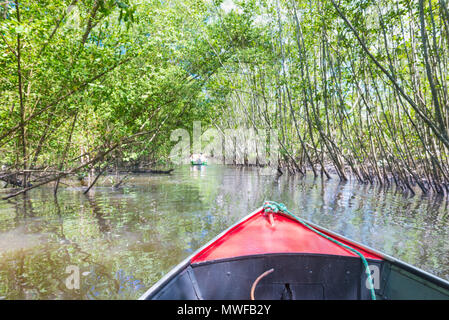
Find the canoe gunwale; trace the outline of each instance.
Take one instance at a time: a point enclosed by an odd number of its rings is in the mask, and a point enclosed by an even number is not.
[[[243,260],[263,258],[269,256],[297,256],[318,257],[340,257],[343,259],[349,259],[360,260],[360,258],[356,256],[345,256],[329,254],[313,253],[305,253],[297,252],[299,253],[285,252],[276,252],[272,253],[254,254],[233,257],[223,258],[192,263],[191,264],[192,268],[199,266],[203,266],[213,264]],[[367,262],[372,263],[380,263],[383,261],[376,259],[366,258]]]
[[[342,240],[361,248],[366,251],[375,255],[379,256],[384,260],[405,270],[420,277],[424,277],[425,279],[435,283],[436,284],[444,287],[449,291],[449,281],[438,277],[417,267],[416,267],[398,259],[376,250],[368,246],[362,244],[358,242],[345,237],[339,234],[322,227],[303,219],[307,223],[316,229],[323,232],[328,234],[337,239]]]

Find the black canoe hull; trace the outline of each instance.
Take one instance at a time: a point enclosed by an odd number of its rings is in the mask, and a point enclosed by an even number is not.
[[[255,299],[262,300],[371,300],[366,279],[360,259],[350,257],[298,254],[269,254],[265,255],[250,256],[196,264],[188,264],[181,266],[171,279],[144,295],[141,299],[165,300],[249,300],[252,285],[257,277],[268,269],[273,268],[274,272],[262,279],[255,290]],[[409,270],[392,262],[368,260],[369,265],[377,267],[379,271],[379,279],[375,279],[376,287],[376,298],[392,300],[411,299],[428,300],[449,299],[449,286],[443,281],[435,281],[434,277],[430,278],[414,269]]]

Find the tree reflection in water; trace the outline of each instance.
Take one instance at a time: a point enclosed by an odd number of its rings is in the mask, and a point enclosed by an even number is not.
[[[380,188],[350,182],[340,183],[338,179],[315,180],[310,176],[304,178],[285,175],[278,177],[270,169],[240,168],[220,166],[211,166],[201,169],[186,166],[178,168],[170,175],[131,175],[120,189],[112,189],[110,179],[100,179],[99,184],[86,195],[78,188],[60,186],[58,198],[54,198],[51,187],[32,190],[27,196],[0,203],[0,297],[7,299],[135,299],[179,262],[224,229],[259,206],[268,199],[285,203],[289,209],[304,218],[449,280],[449,258],[447,201],[417,195],[410,197],[397,190]],[[68,266],[78,266],[80,271],[80,289],[68,289],[66,283]]]

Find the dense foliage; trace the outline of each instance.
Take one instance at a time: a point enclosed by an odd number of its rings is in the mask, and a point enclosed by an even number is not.
[[[226,106],[230,116],[220,119],[221,126],[247,126],[257,128],[275,128],[279,130],[281,151],[280,164],[303,174],[312,171],[314,175],[330,176],[333,170],[343,181],[353,177],[364,183],[396,184],[413,194],[418,188],[426,193],[431,191],[442,194],[448,192],[448,147],[449,101],[448,92],[449,14],[447,0],[395,1],[342,1],[326,0],[320,1],[274,0],[270,1],[245,1],[238,4],[233,11],[226,14],[217,10],[223,21],[231,18],[245,27],[233,27],[234,30],[244,29],[245,38],[236,40],[230,31],[228,41],[238,47],[238,55],[224,63],[222,70],[208,85],[212,92],[224,93],[222,106]],[[217,44],[216,51],[220,52],[221,48]]]
[[[192,121],[199,120],[206,125],[212,123],[223,129],[230,127],[276,128],[279,132],[281,150],[278,165],[303,173],[307,171],[329,176],[331,169],[344,181],[352,175],[362,182],[394,183],[414,193],[416,184],[425,192],[446,193],[449,181],[448,90],[449,12],[447,0],[389,1],[359,0],[347,1],[256,0],[238,1],[197,0],[179,1],[92,0],[22,1],[0,1],[0,150],[1,162],[20,175],[20,180],[8,181],[24,187],[55,181],[66,175],[97,167],[100,171],[111,163],[166,160],[172,145],[169,136],[172,129],[183,127],[191,130]],[[46,169],[47,174],[31,175]]]
[[[208,48],[198,43],[199,31],[196,27],[207,9],[200,1],[165,3],[161,1],[147,1],[143,2],[94,0],[90,1],[9,1],[2,3],[0,73],[0,120],[0,150],[2,164],[25,173],[15,185],[28,186],[27,179],[32,172],[51,169],[56,173],[50,179],[45,175],[32,182],[39,184],[103,163],[135,160],[146,156],[152,159],[165,155],[170,129],[195,120],[209,119],[208,104],[201,87],[215,67],[208,57]]]

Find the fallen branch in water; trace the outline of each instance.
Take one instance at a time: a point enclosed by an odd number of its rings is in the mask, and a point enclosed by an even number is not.
[[[108,150],[100,153],[98,156],[87,162],[79,166],[68,171],[57,175],[51,178],[39,183],[29,187],[23,189],[15,193],[6,196],[1,199],[6,200],[21,194],[25,193],[30,190],[41,186],[57,180],[58,179],[65,177],[70,174],[74,173],[90,165],[95,163],[104,158],[104,156],[108,154],[112,151],[116,149],[118,146],[118,144],[116,144]]]
[[[171,169],[167,170],[149,170],[149,173],[156,174],[170,174],[173,170],[174,172],[174,169]]]
[[[119,182],[113,185],[113,188],[116,189],[120,187],[120,186],[123,182],[129,175],[130,174],[126,174]]]
[[[87,162],[80,165],[66,172],[63,172],[44,181],[31,186],[25,188],[12,194],[2,197],[2,200],[6,200],[19,195],[25,193],[30,190],[41,186],[65,177],[71,174],[73,174],[86,167],[90,165],[93,165],[104,159],[106,155],[107,155],[119,147],[136,142],[134,139],[143,135],[153,134],[148,142],[152,141],[160,130],[168,117],[168,115],[160,124],[158,128],[154,130],[148,131],[142,131],[128,137],[124,138],[110,147],[104,151],[100,151],[99,154]],[[106,144],[102,146],[105,148]]]
[[[107,167],[107,165],[105,165],[100,171],[93,181],[83,193],[83,194],[87,194],[97,181],[100,176],[106,171]]]

